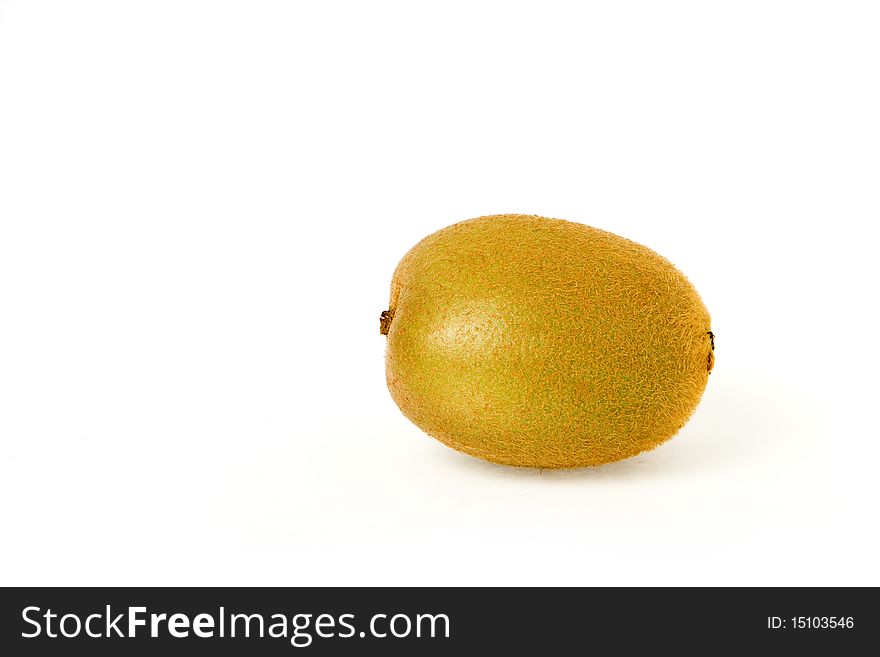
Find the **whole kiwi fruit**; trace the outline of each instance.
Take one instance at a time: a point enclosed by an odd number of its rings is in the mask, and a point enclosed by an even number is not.
[[[508,214],[480,217],[449,226],[423,239],[402,258],[393,275],[389,307],[380,316],[380,331],[387,336],[386,379],[392,397],[405,416],[431,436],[460,451],[495,463],[542,468],[570,468],[598,465],[630,457],[665,442],[685,424],[699,402],[714,364],[714,340],[708,313],[694,287],[670,262],[646,247],[606,231],[563,220],[527,215]]]

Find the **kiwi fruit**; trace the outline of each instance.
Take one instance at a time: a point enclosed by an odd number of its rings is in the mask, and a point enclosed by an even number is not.
[[[563,220],[527,215],[508,214],[480,217],[449,226],[423,239],[404,256],[393,273],[389,308],[380,315],[380,332],[387,336],[386,379],[392,397],[404,415],[424,431],[454,449],[495,463],[540,468],[571,468],[600,465],[636,455],[669,439],[686,423],[699,402],[714,364],[714,339],[708,313],[694,287],[670,262],[646,247],[606,231]]]

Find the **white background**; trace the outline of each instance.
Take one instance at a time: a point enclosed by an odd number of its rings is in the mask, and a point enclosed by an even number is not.
[[[0,1],[0,581],[4,584],[316,584],[734,584],[879,584],[876,227],[880,214],[880,10],[872,2],[394,2],[50,2]],[[585,222],[642,242],[670,258],[695,284],[713,315],[718,361],[698,412],[680,435],[654,452],[599,469],[559,472],[508,469],[463,456],[428,438],[401,415],[387,393],[378,315],[386,307],[390,276],[399,258],[421,237],[457,220],[500,212],[534,213]]]

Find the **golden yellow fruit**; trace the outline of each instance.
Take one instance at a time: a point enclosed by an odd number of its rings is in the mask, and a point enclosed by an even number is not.
[[[670,438],[684,425],[698,404],[714,362],[714,344],[709,315],[694,287],[670,262],[647,248],[617,235],[577,223],[528,215],[494,215],[451,225],[423,239],[404,256],[393,275],[389,309],[381,315],[381,332],[387,335],[386,378],[391,395],[405,416],[430,435],[462,452],[497,463],[544,468],[569,468],[602,464],[633,456]]]

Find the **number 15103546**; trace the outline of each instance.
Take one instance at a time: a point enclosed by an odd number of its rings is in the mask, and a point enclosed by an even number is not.
[[[767,625],[768,629],[852,629],[854,626],[854,618],[850,616],[795,616],[789,617],[769,616],[767,619]]]

